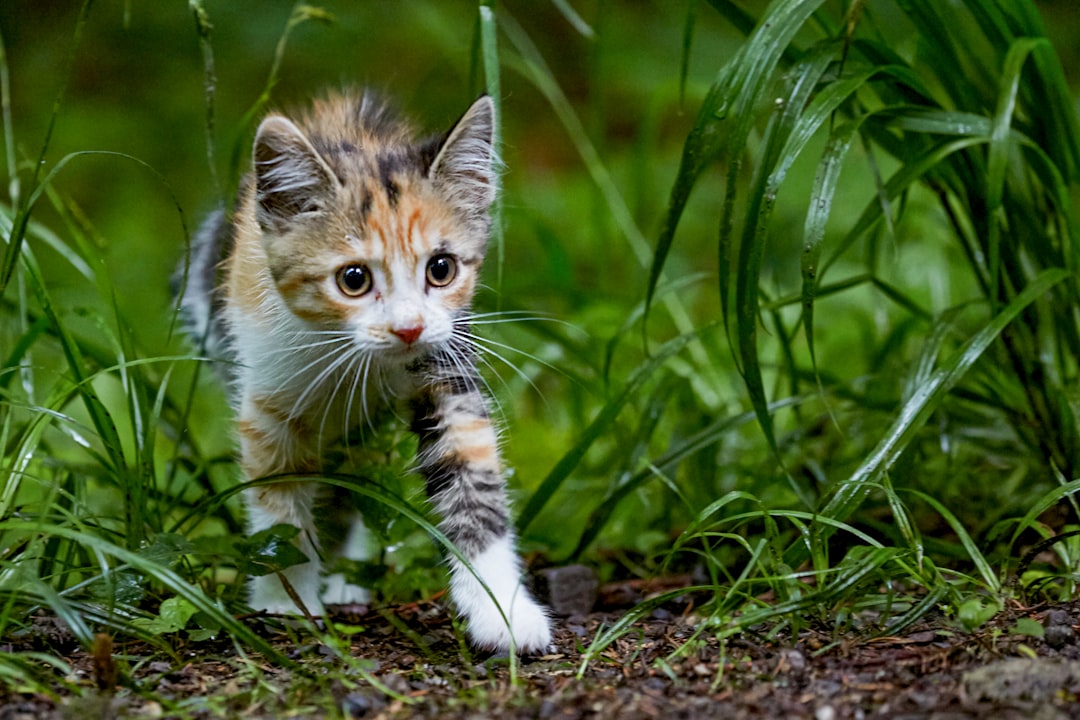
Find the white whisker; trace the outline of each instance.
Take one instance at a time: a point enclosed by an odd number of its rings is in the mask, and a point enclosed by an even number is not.
[[[499,374],[484,355],[489,355],[499,360],[513,371],[528,384],[545,403],[547,402],[542,393],[531,377],[520,368],[504,356],[495,350],[482,344],[485,341],[502,348],[515,351],[542,364],[550,366],[549,364],[536,358],[530,354],[507,345],[484,339],[471,334],[458,334],[454,337],[475,351],[475,356],[498,377],[505,387],[510,390],[509,385]]]
[[[301,353],[306,350],[347,342],[351,339],[349,335],[340,335],[342,336],[315,342],[300,344],[288,344],[282,347],[266,350],[265,354],[273,356],[282,354],[291,355]]]
[[[477,369],[472,360],[474,358],[485,365],[500,381],[509,393],[509,387],[505,380],[496,372],[494,368],[482,355],[469,351],[468,347],[460,347],[452,342],[444,346],[441,356],[447,359],[453,366],[455,370],[463,376],[476,379],[483,385],[485,399],[494,404],[500,423],[505,423],[506,418],[501,402],[488,381]]]
[[[554,371],[562,374],[561,370],[549,362],[535,355],[516,347],[487,338],[471,334],[467,335],[469,342],[476,344],[484,344],[483,350],[490,352],[505,363],[514,367],[511,363],[487,346],[491,346],[517,353]]]
[[[455,326],[463,324],[465,325],[474,324],[478,325],[541,322],[554,323],[565,327],[579,333],[585,333],[582,329],[572,323],[556,317],[532,311],[518,310],[498,311],[478,313],[469,313],[456,317],[454,321]]]
[[[335,382],[329,397],[326,400],[318,433],[318,445],[321,456],[323,449],[323,438],[326,423],[332,409],[334,401],[343,384],[342,382]],[[361,358],[360,353],[355,351],[346,356],[342,362],[338,363],[338,366],[348,363],[349,367],[339,374],[345,378],[349,372],[355,369],[355,365]],[[344,431],[347,433],[347,426]]]
[[[353,355],[349,346],[345,346],[340,348],[336,348],[330,355],[322,357],[305,367],[310,367],[318,362],[329,359],[329,364],[309,383],[295,401],[288,415],[290,419],[298,417],[305,410],[305,401],[322,386],[324,382],[334,374],[337,369],[350,360]]]
[[[287,376],[271,391],[270,395],[277,395],[282,392],[288,384],[305,375],[310,369],[342,352],[346,352],[349,347],[345,344],[341,344],[341,346],[333,349],[328,353],[320,354]],[[290,348],[294,354],[298,355],[303,353],[294,348]]]

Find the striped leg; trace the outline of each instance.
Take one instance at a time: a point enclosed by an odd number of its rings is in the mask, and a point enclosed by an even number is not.
[[[429,385],[413,403],[413,429],[420,438],[418,461],[427,484],[428,495],[442,518],[439,526],[476,572],[476,576],[455,557],[451,557],[451,597],[459,612],[466,618],[469,637],[478,648],[507,651],[513,646],[521,653],[544,653],[552,641],[548,617],[521,582],[521,565],[509,519],[508,502],[496,434],[488,415],[486,404],[474,377],[447,377],[443,377]]]

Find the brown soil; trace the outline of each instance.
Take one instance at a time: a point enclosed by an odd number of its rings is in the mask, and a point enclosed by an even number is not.
[[[216,697],[214,714],[234,717],[497,718],[810,718],[1047,718],[1080,717],[1080,649],[1075,633],[1080,604],[1008,609],[976,633],[963,633],[944,621],[924,623],[896,636],[835,638],[814,628],[772,638],[767,627],[720,643],[708,633],[696,633],[698,617],[686,606],[658,609],[581,670],[582,650],[623,612],[609,606],[603,611],[560,620],[553,653],[521,663],[515,685],[506,659],[484,662],[463,654],[448,616],[438,603],[416,604],[350,618],[364,630],[352,636],[350,654],[371,660],[370,675],[390,693],[360,677],[328,677],[316,682],[249,657],[244,661],[226,640],[190,644],[184,648],[185,663],[164,662],[140,644],[117,645],[118,686],[109,693],[115,673],[100,646],[97,660],[72,644],[53,618],[38,618],[39,632],[6,649],[64,649],[80,683],[106,687],[80,697],[21,694],[15,686],[0,690],[0,718],[161,717],[178,700],[192,700],[184,717],[211,715],[199,698]],[[279,632],[274,641],[316,675],[335,668],[332,651],[315,643],[292,645]],[[1018,618],[1032,619],[1046,630],[1043,638],[1016,633]],[[243,663],[259,663],[261,678],[257,683]],[[632,596],[640,587],[621,594],[601,594],[601,598]]]

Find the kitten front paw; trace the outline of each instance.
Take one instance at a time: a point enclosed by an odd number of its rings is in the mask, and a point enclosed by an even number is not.
[[[304,613],[285,590],[281,581],[273,574],[252,578],[249,590],[249,603],[253,609],[276,615],[303,615]],[[325,615],[325,611],[322,601],[309,585],[298,587],[293,582],[293,588],[308,614],[315,617]]]
[[[367,605],[371,600],[371,593],[367,588],[347,582],[344,573],[335,573],[324,578],[321,599],[325,606],[350,606]]]
[[[552,643],[550,620],[546,611],[522,589],[511,603],[506,620],[491,602],[469,615],[467,632],[473,645],[481,649],[509,652],[513,646],[520,655],[539,655],[548,652]]]

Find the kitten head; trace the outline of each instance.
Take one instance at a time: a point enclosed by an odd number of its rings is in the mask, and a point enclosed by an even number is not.
[[[296,123],[281,115],[270,115],[259,125],[254,144],[254,210],[270,272],[278,292],[293,315],[318,328],[347,331],[359,348],[385,358],[409,360],[446,344],[453,336],[454,322],[468,312],[486,247],[490,224],[488,212],[495,196],[494,105],[488,96],[478,99],[443,138],[417,142],[410,128],[370,95],[359,98],[339,95],[320,102]]]

